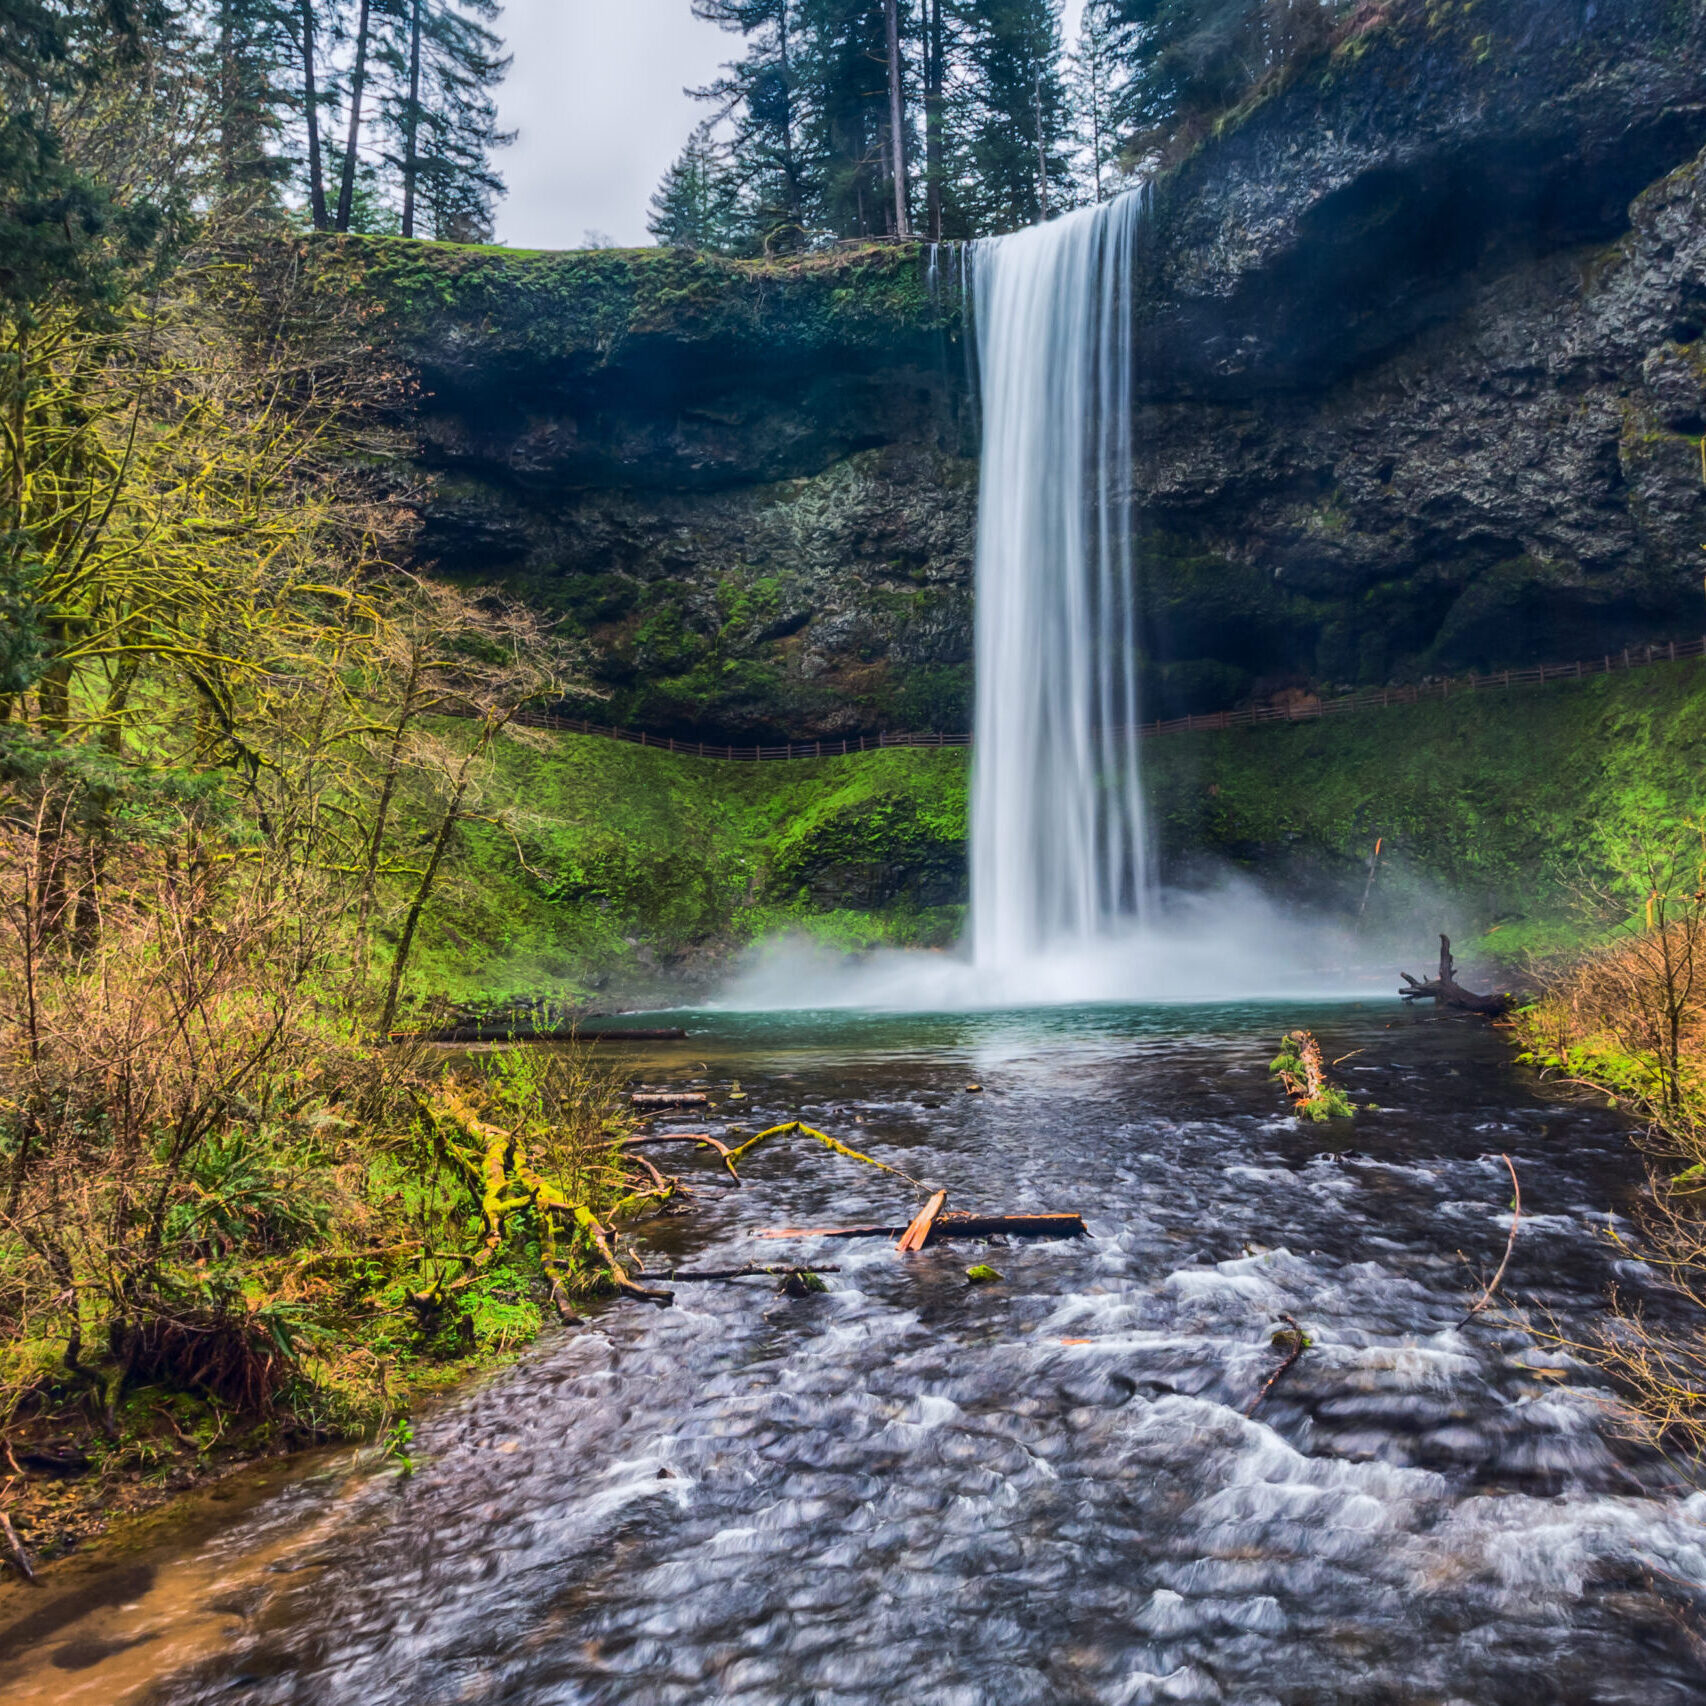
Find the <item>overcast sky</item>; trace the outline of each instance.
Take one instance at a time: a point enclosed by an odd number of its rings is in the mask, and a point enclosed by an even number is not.
[[[648,243],[645,221],[650,195],[705,110],[682,92],[712,80],[719,65],[739,52],[739,38],[693,17],[690,0],[506,0],[501,26],[515,61],[500,95],[502,123],[519,134],[499,162],[510,193],[497,212],[497,238],[515,247],[578,248],[596,231],[625,244]],[[1070,33],[1083,0],[1065,0]]]

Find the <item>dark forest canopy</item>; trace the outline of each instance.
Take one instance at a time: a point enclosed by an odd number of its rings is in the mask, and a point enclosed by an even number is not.
[[[106,127],[114,140],[113,183],[133,183],[144,161],[169,161],[174,193],[185,206],[243,212],[264,223],[480,241],[491,236],[493,205],[504,189],[491,157],[509,138],[498,130],[494,92],[508,66],[490,0],[0,0],[0,75],[8,114],[0,144],[0,193],[12,208],[29,199],[32,174],[64,172],[67,157],[91,158],[91,128]],[[126,190],[114,203],[137,204]]]
[[[1118,192],[1143,165],[1283,71],[1327,46],[1342,0],[1087,0],[1076,42],[1063,36],[1060,0],[691,0],[694,12],[740,36],[744,52],[701,95],[711,109],[654,197],[650,228],[660,242],[733,253],[780,252],[835,238],[912,234],[939,240],[998,233]]]

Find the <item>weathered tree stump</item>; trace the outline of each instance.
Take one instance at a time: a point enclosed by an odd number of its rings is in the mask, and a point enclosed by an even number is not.
[[[1511,996],[1504,992],[1480,995],[1463,988],[1455,979],[1455,970],[1449,937],[1441,933],[1439,970],[1436,978],[1422,983],[1406,972],[1401,974],[1408,987],[1398,992],[1405,1001],[1428,999],[1453,1008],[1493,1016],[1502,1015],[1511,1006]]]

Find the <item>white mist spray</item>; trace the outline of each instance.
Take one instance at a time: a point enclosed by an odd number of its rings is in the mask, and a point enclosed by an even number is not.
[[[970,941],[975,966],[1000,977],[1027,963],[1091,949],[1150,913],[1152,886],[1138,759],[1137,590],[1132,541],[1132,255],[1148,202],[1142,191],[973,248],[971,273],[982,387],[983,442],[976,566],[976,734],[973,786]]]

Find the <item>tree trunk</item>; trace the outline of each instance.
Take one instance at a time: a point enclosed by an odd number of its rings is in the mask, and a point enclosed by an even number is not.
[[[360,0],[355,58],[351,86],[351,102],[336,221],[337,232],[347,233],[350,229],[365,83],[370,21],[370,0]]]
[[[779,10],[779,62],[783,83],[783,167],[786,190],[787,213],[797,241],[803,235],[803,217],[799,168],[794,149],[793,94],[790,52],[788,8],[786,0],[782,0]]]
[[[381,1036],[390,1030],[399,1000],[402,980],[419,922],[460,815],[476,763],[487,751],[493,738],[509,717],[507,713],[484,721],[479,737],[457,772],[452,794],[406,916],[394,959],[379,1027]]]
[[[1040,71],[1035,86],[1036,134],[1039,164],[1038,192],[1039,196],[1039,223],[1046,222],[1048,215],[1048,194],[1047,157],[1043,118],[1042,81]]]
[[[315,57],[314,0],[301,0],[301,38],[304,79],[304,110],[308,158],[310,217],[316,230],[326,230],[330,224],[325,197]]]
[[[945,47],[942,17],[942,0],[930,0],[925,48],[926,66],[925,108],[927,224],[931,241],[941,243],[943,234],[943,98],[945,83]]]
[[[906,238],[909,234],[908,225],[904,117],[898,0],[886,0],[886,17],[889,96],[890,163],[894,192],[894,225],[896,237]]]
[[[401,221],[401,234],[405,239],[415,236],[414,221],[416,178],[418,169],[417,144],[419,105],[422,0],[413,0],[410,16],[409,88],[405,122],[405,149],[403,167],[404,194]]]
[[[352,980],[352,998],[365,977],[367,961],[368,935],[377,882],[377,873],[388,823],[388,817],[401,768],[401,754],[409,726],[419,710],[418,694],[422,664],[422,650],[418,644],[412,651],[397,719],[388,748],[380,792],[376,805],[358,901],[355,935],[355,961]]]

